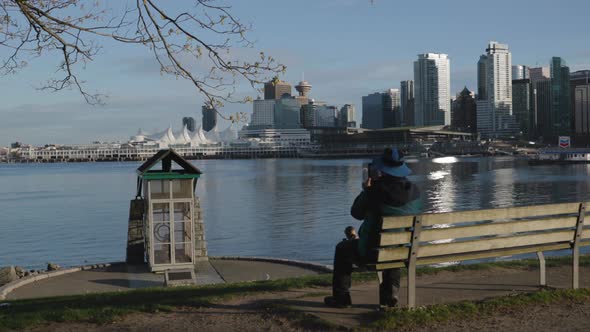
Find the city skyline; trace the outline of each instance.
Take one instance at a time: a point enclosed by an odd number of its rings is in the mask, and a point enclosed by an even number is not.
[[[466,87],[477,92],[477,61],[482,49],[492,39],[511,45],[512,63],[534,67],[548,66],[553,55],[565,59],[572,71],[590,68],[590,51],[581,38],[564,37],[581,28],[581,15],[590,5],[583,1],[560,6],[548,1],[529,1],[509,5],[522,9],[540,21],[557,18],[563,24],[531,27],[515,12],[502,13],[507,24],[491,29],[484,28],[480,22],[499,14],[499,9],[480,5],[459,22],[448,15],[459,8],[466,8],[467,1],[458,1],[448,5],[431,1],[426,7],[414,4],[396,5],[383,1],[348,1],[303,2],[295,4],[270,4],[260,1],[233,4],[235,14],[243,20],[255,24],[251,35],[256,42],[254,49],[236,49],[247,56],[263,50],[287,65],[288,69],[281,79],[293,85],[300,81],[303,71],[307,81],[314,86],[310,97],[323,100],[332,105],[354,104],[360,110],[362,95],[399,87],[399,82],[413,79],[412,64],[418,54],[432,52],[449,54],[451,61],[451,97]],[[53,71],[54,59],[36,60],[16,76],[5,76],[0,81],[4,97],[0,112],[0,145],[7,145],[14,140],[33,144],[52,143],[82,143],[98,140],[126,139],[140,127],[149,130],[174,125],[187,116],[198,119],[203,98],[195,94],[189,83],[160,77],[157,66],[145,51],[122,46],[119,55],[106,55],[92,63],[84,73],[91,89],[108,94],[107,105],[99,108],[86,105],[75,90],[52,94],[34,90]],[[228,115],[237,112],[252,113],[252,105],[229,104],[220,111]],[[262,94],[242,84],[237,86],[237,96],[257,96]],[[425,18],[423,25],[408,32],[403,28]],[[342,21],[328,25],[324,23],[331,17],[342,17]],[[272,27],[280,23],[283,30],[278,36]],[[301,27],[300,18],[306,16],[306,24]],[[388,37],[389,45],[377,42]],[[356,119],[360,125],[360,111]],[[403,35],[394,32],[404,31]]]

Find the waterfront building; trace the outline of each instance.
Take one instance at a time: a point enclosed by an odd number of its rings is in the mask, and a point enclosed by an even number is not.
[[[573,116],[573,123],[574,133],[580,135],[586,135],[590,133],[588,130],[588,94],[587,90],[590,85],[590,70],[582,70],[570,73],[570,91],[572,92],[571,97],[571,113]]]
[[[310,144],[310,131],[302,128],[296,129],[252,129],[242,130],[238,132],[238,139],[242,141],[256,142],[258,145],[267,146],[283,146],[298,147],[305,146]]]
[[[451,125],[451,129],[463,132],[469,132],[473,133],[477,132],[477,115],[476,102],[474,97],[474,93],[469,90],[465,87],[459,94],[452,104]]]
[[[400,98],[400,94],[399,89],[388,89],[384,94],[383,124],[383,128],[398,127],[401,125]]]
[[[285,94],[291,95],[291,85],[276,78],[264,84],[264,100],[277,100],[281,98]]]
[[[529,69],[527,66],[521,65],[513,65],[512,68],[512,78],[513,82],[515,80],[528,79],[530,78]]]
[[[585,85],[576,85],[574,92],[574,124],[575,134],[580,135],[586,135],[590,134],[590,83]]]
[[[294,97],[286,95],[284,95],[279,99],[278,99],[274,105],[274,123],[273,127],[277,129],[292,129],[301,128],[300,119],[300,111],[301,107],[298,100]]]
[[[355,114],[355,106],[350,104],[345,104],[340,110],[338,118],[338,125],[341,127],[356,127]]]
[[[299,94],[296,98],[296,99],[299,103],[300,107],[309,103],[309,94],[313,86],[306,81],[304,80],[298,83],[295,87]]]
[[[550,78],[550,71],[549,67],[535,67],[533,68],[529,68],[529,77],[531,80],[531,84],[535,84],[536,81],[548,79]]]
[[[550,133],[555,138],[560,135],[567,135],[571,134],[571,108],[570,103],[571,99],[570,92],[570,71],[564,60],[559,57],[553,57],[551,61],[551,96],[552,100],[551,111],[551,121],[552,129]]]
[[[338,127],[338,119],[339,111],[336,106],[329,106],[322,102],[317,102],[311,99],[307,105],[302,106],[301,111],[301,116],[303,127],[308,129],[320,127]]]
[[[215,127],[216,127],[217,123],[217,110],[213,107],[209,105],[203,105],[202,108],[202,124],[203,130],[208,131],[209,131]]]
[[[485,138],[494,136],[491,130],[493,126],[492,115],[492,110],[491,105],[488,100],[481,100],[477,99],[476,102],[476,123],[477,131],[481,136]]]
[[[414,126],[414,81],[412,80],[400,81],[400,112],[401,126]]]
[[[487,100],[488,96],[487,95],[487,64],[488,60],[487,55],[481,55],[477,67],[477,82],[478,86],[477,95],[477,100]]]
[[[383,128],[383,108],[384,110],[383,95],[377,92],[362,97],[362,128],[371,129],[378,129]]]
[[[552,129],[551,122],[551,108],[552,104],[551,91],[551,79],[540,79],[534,82],[534,102],[533,109],[534,117],[535,137],[545,138],[545,142],[549,142],[546,133],[550,133]]]
[[[533,95],[533,88],[530,79],[517,79],[512,81],[513,101],[513,112],[519,127],[520,133],[527,138],[533,138],[532,136],[534,129]]]
[[[401,122],[400,111],[400,95],[398,89],[389,89],[382,93],[375,93],[362,97],[362,128],[371,129],[379,129],[400,126]]]
[[[316,115],[315,123],[315,127],[337,127],[339,110],[336,106],[332,106],[322,105],[317,108],[315,113]]]
[[[267,100],[263,100],[259,98],[253,101],[253,113],[251,119],[250,126],[257,128],[272,128],[275,122],[275,114],[274,109],[276,101],[273,99]]]
[[[478,62],[478,72],[481,70],[485,71],[485,75],[478,76],[478,78],[484,78],[485,82],[478,82],[478,87],[485,86],[482,92],[487,98],[479,98],[480,102],[477,103],[477,124],[478,132],[484,137],[503,137],[516,135],[518,132],[518,126],[513,115],[512,108],[512,81],[511,54],[507,45],[499,43],[495,41],[491,41],[488,45],[485,56],[482,56]],[[485,100],[489,105],[483,106]],[[485,112],[490,112],[490,115],[482,114]]]
[[[590,70],[581,70],[570,73],[570,82],[575,85],[584,85],[589,84],[590,80]]]
[[[184,127],[185,125],[189,131],[195,131],[196,127],[196,123],[194,118],[192,117],[183,117],[182,122]]]
[[[414,111],[414,125],[419,126],[450,125],[451,120],[450,107],[450,62],[447,54],[427,53],[418,55],[418,60],[414,62],[414,92],[415,96]]]

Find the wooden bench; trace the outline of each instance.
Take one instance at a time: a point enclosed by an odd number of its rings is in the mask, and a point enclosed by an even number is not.
[[[384,217],[379,240],[379,248],[375,251],[376,263],[374,267],[377,271],[385,269],[407,267],[408,271],[407,284],[408,307],[415,307],[416,266],[531,253],[537,253],[540,265],[540,286],[546,286],[546,272],[543,252],[564,249],[572,249],[573,265],[572,288],[579,288],[579,246],[590,245],[590,231],[584,232],[584,220],[587,202],[581,203],[569,203],[444,213],[426,214],[411,216]]]

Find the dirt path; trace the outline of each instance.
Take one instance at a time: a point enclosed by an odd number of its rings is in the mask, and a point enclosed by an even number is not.
[[[302,289],[278,293],[266,293],[225,301],[208,308],[183,308],[173,312],[152,314],[142,313],[130,315],[112,323],[100,326],[89,324],[51,324],[37,327],[32,331],[160,331],[164,330],[185,331],[285,331],[320,330],[366,326],[376,317],[377,287],[376,281],[354,286],[352,290],[353,307],[349,309],[326,308],[322,302],[323,297],[331,292],[329,288]],[[534,270],[495,269],[457,272],[444,272],[434,275],[420,277],[417,290],[418,305],[455,302],[463,300],[480,300],[491,297],[535,291],[537,287],[538,272]],[[590,331],[590,303],[563,302],[549,305],[535,305],[497,313],[474,320],[455,321],[440,325],[415,328],[409,331],[520,331]],[[571,279],[571,267],[548,268],[548,284],[554,287],[567,288]],[[590,268],[582,268],[581,281],[583,287],[590,287]],[[284,315],[278,308],[287,306],[291,312],[298,312],[296,319]],[[319,324],[315,317],[332,325]],[[402,305],[406,299],[402,288]]]
[[[549,305],[541,305],[529,306],[509,311],[496,313],[492,315],[475,320],[466,320],[450,322],[446,324],[441,324],[434,326],[427,326],[406,330],[415,332],[430,331],[469,331],[488,332],[509,331],[528,332],[551,331],[590,331],[590,303],[563,302]]]

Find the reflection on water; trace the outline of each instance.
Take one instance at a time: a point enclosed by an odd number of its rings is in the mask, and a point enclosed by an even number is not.
[[[209,253],[215,255],[269,256],[330,263],[333,256],[333,246],[344,237],[343,230],[347,225],[361,225],[349,215],[350,205],[361,189],[362,165],[365,160],[285,160],[211,160],[194,162],[204,173],[199,181],[197,190],[203,209]],[[120,260],[124,259],[129,201],[134,196],[136,163],[90,163],[80,164],[0,165],[0,266],[14,264],[37,268],[50,261],[67,265]],[[590,165],[528,166],[525,161],[511,158],[453,158],[415,159],[410,165],[414,173],[410,177],[421,189],[426,212],[438,212],[588,200],[590,196],[588,177]]]
[[[451,156],[447,157],[443,157],[431,159],[433,163],[442,164],[449,164],[458,162],[459,160],[458,158]]]

